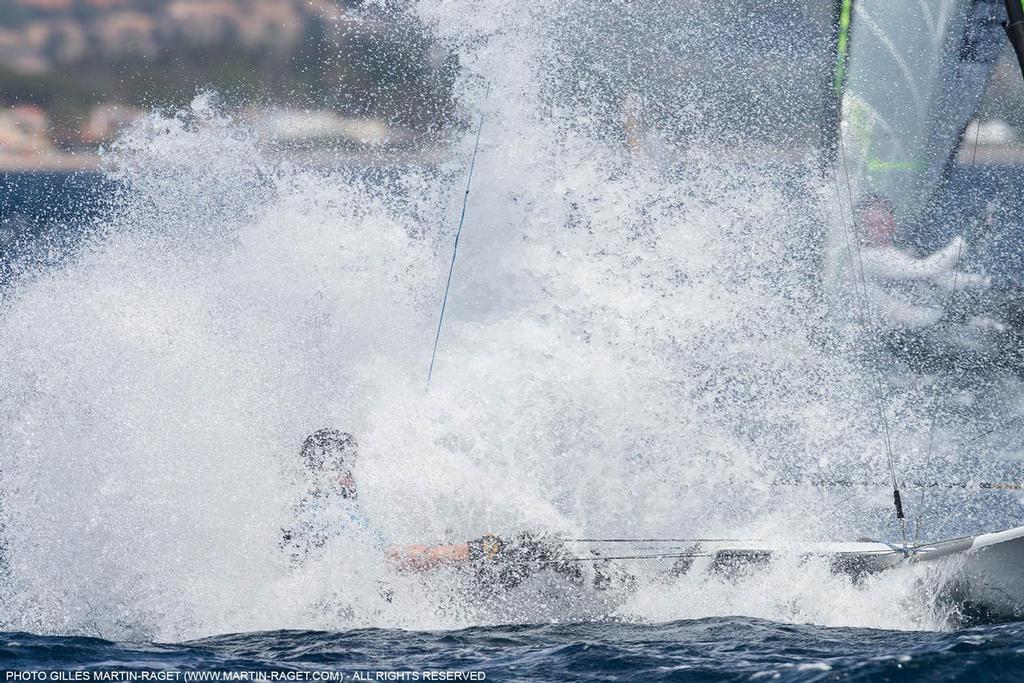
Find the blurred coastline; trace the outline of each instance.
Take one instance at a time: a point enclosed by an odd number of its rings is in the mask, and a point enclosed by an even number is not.
[[[202,92],[214,92],[224,111],[255,132],[270,150],[296,163],[315,165],[378,165],[440,158],[463,116],[453,94],[458,59],[400,2],[384,3],[355,0],[0,0],[0,171],[89,171],[103,166],[100,150],[114,141],[119,132],[152,111],[178,112]],[[589,103],[607,99],[602,112],[614,134],[639,139],[652,127],[683,127],[669,112],[687,111],[687,80],[709,80],[709,68],[721,64],[722,57],[679,50],[641,74],[616,74],[604,44],[584,49],[575,67]],[[960,163],[999,164],[1024,162],[1024,83],[1007,45],[958,155]],[[759,99],[750,93],[732,93],[723,85],[720,102],[711,106],[722,120],[704,124],[772,129],[782,151],[807,139],[819,110]],[[828,72],[835,56],[819,48],[776,53],[778,46],[751,46],[769,82],[801,68],[802,78]],[[817,46],[828,33],[828,12],[820,7],[811,12],[823,26],[811,28],[800,42]],[[619,28],[632,33],[622,43],[641,50],[646,31],[664,31],[661,25]],[[760,124],[750,122],[743,112],[762,109],[769,113]],[[615,27],[616,9],[608,8],[601,20]],[[798,132],[778,136],[776,127]],[[668,130],[669,139],[687,133]]]
[[[154,109],[177,110],[203,91],[216,92],[227,110],[280,148],[295,148],[295,156],[321,159],[328,156],[371,161],[382,156],[405,158],[414,150],[430,151],[454,120],[451,57],[431,41],[425,28],[396,11],[347,0],[4,0],[0,14],[0,170],[87,170],[100,165],[99,149],[112,141],[120,130]]]

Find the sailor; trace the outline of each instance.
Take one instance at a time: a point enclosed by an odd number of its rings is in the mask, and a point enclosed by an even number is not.
[[[342,535],[358,537],[384,553],[395,570],[406,572],[426,572],[443,567],[464,567],[473,571],[481,584],[496,589],[513,588],[534,572],[548,570],[574,581],[582,581],[582,572],[558,538],[544,534],[523,532],[506,540],[490,533],[476,540],[456,544],[389,547],[381,533],[371,525],[358,505],[358,491],[353,473],[358,455],[358,444],[353,434],[327,427],[308,436],[302,445],[300,456],[309,480],[307,491],[294,507],[294,524],[282,530],[280,546],[296,566],[317,553],[331,540]]]
[[[351,434],[334,429],[322,429],[306,437],[300,451],[300,458],[308,479],[307,491],[293,508],[294,523],[283,530],[279,546],[287,553],[292,563],[299,564],[320,550],[329,540],[346,533],[361,536],[380,551],[386,547],[383,536],[370,526],[358,503],[358,493],[352,472],[356,462],[359,446]]]
[[[561,539],[548,534],[532,532],[522,532],[506,539],[491,533],[473,541],[445,546],[411,546],[400,552],[393,551],[388,555],[400,570],[422,571],[442,566],[462,566],[471,570],[479,589],[489,594],[515,588],[528,578],[542,573],[567,579],[573,584],[584,585],[585,578],[579,563],[570,553]]]
[[[892,205],[879,195],[869,195],[858,203],[855,212],[855,223],[861,247],[859,264],[854,264],[855,268],[863,267],[870,300],[883,314],[881,323],[884,327],[895,331],[920,329],[941,322],[951,293],[985,290],[990,286],[990,277],[959,271],[964,249],[962,236],[955,236],[942,248],[926,256],[918,256],[896,246],[897,220]]]

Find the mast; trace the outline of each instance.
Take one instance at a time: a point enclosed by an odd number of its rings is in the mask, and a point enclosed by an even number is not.
[[[1008,38],[1014,49],[1023,75],[1024,73],[1024,0],[1005,0],[1008,20],[1004,25]]]

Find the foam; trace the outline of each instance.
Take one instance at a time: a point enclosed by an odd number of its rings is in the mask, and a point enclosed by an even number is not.
[[[595,122],[585,101],[559,99],[557,58],[569,40],[556,29],[565,14],[554,1],[528,4],[436,0],[415,9],[460,58],[460,104],[486,114],[485,127],[432,387],[424,384],[455,225],[452,217],[471,144],[469,133],[440,167],[397,171],[387,188],[345,172],[297,168],[268,154],[262,141],[204,94],[183,112],[154,113],[124,136],[107,157],[124,193],[73,259],[17,282],[3,301],[0,319],[0,444],[6,454],[1,480],[11,568],[3,589],[5,629],[170,640],[222,632],[277,628],[456,627],[481,619],[435,582],[392,575],[378,555],[344,538],[299,571],[289,567],[276,543],[301,486],[295,455],[305,433],[330,424],[355,432],[363,448],[357,477],[367,515],[394,543],[457,540],[530,528],[591,535],[840,537],[881,526],[891,530],[884,492],[833,499],[812,491],[728,486],[733,478],[765,480],[811,471],[885,473],[873,423],[874,405],[857,365],[836,345],[811,343],[824,315],[813,288],[816,225],[835,217],[806,155],[782,163],[755,144],[725,149],[706,139],[672,151],[672,172],[649,159],[635,160]],[[781,569],[764,581],[728,585],[688,577],[663,597],[641,592],[621,613],[639,620],[687,618],[731,611],[782,620],[918,628],[939,623],[888,609],[865,614],[862,602],[891,603],[906,584],[853,587],[823,571],[803,571],[799,582]],[[382,584],[397,586],[391,604],[379,598]]]

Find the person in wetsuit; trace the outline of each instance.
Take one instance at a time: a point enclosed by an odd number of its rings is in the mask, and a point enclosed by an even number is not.
[[[358,455],[358,444],[352,434],[329,428],[320,430],[306,437],[300,451],[300,457],[308,478],[308,490],[293,507],[294,523],[283,530],[280,545],[294,564],[299,564],[324,547],[329,540],[344,534],[361,536],[380,551],[387,547],[383,536],[370,525],[358,503],[358,493],[352,472]]]
[[[293,507],[294,522],[283,530],[279,546],[296,566],[318,553],[332,539],[344,535],[359,537],[377,549],[383,551],[394,568],[404,572],[425,572],[444,567],[466,567],[474,572],[480,584],[491,589],[512,589],[534,573],[549,570],[577,582],[583,582],[583,573],[558,538],[544,534],[521,533],[505,539],[490,533],[476,540],[453,544],[389,547],[383,536],[369,521],[359,506],[358,491],[353,473],[358,455],[358,443],[352,434],[334,428],[324,428],[308,436],[300,449],[300,458],[309,479],[307,491]]]

